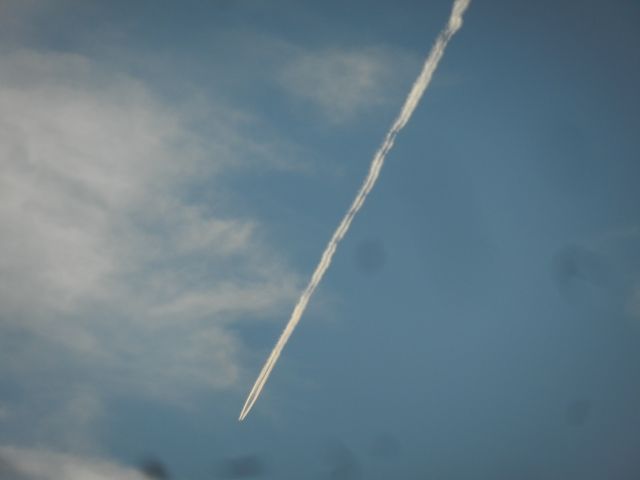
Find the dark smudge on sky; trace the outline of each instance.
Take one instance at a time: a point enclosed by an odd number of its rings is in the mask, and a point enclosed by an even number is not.
[[[266,471],[266,467],[264,462],[257,454],[250,454],[231,458],[229,458],[223,461],[219,470],[219,475],[221,478],[234,479],[248,478],[263,475]]]
[[[590,401],[586,400],[577,400],[568,404],[565,413],[565,417],[567,424],[573,427],[576,427],[584,425],[591,415],[592,406]]]
[[[571,245],[560,250],[555,256],[553,260],[554,273],[558,284],[563,293],[569,296],[578,296],[582,294],[588,294],[606,287],[608,283],[608,277],[607,266],[601,256],[595,252],[581,246]]]
[[[353,451],[341,442],[336,442],[328,446],[326,459],[327,458],[329,470],[329,478],[333,480],[345,480],[359,478],[360,476],[360,466],[357,458]]]
[[[164,463],[160,460],[154,457],[148,457],[143,460],[140,465],[140,471],[146,476],[151,479],[158,480],[169,480],[171,476],[167,468]]]
[[[387,259],[387,255],[382,241],[371,239],[359,241],[355,248],[354,259],[356,268],[363,274],[370,275],[377,273],[384,268]]]

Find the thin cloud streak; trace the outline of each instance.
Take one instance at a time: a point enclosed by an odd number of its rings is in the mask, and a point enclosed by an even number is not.
[[[426,60],[422,70],[414,84],[397,118],[388,132],[382,144],[374,156],[369,171],[352,204],[331,238],[323,253],[320,261],[294,309],[286,326],[263,367],[244,404],[239,417],[239,422],[245,418],[257,400],[266,382],[282,351],[300,320],[312,295],[322,279],[331,262],[338,245],[346,234],[355,216],[364,204],[368,195],[376,183],[386,156],[393,146],[397,135],[410,119],[422,96],[428,86],[449,41],[462,25],[462,17],[471,0],[456,0],[453,5],[451,14],[447,25],[440,33]]]

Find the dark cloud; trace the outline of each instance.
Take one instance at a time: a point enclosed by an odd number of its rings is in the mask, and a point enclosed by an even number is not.
[[[567,405],[565,413],[565,419],[568,425],[575,427],[584,425],[591,415],[592,406],[590,401],[582,399],[571,402]]]
[[[149,478],[157,480],[169,480],[171,476],[167,468],[161,460],[154,458],[147,458],[141,462],[140,471],[144,474]]]
[[[369,239],[361,241],[355,247],[354,259],[356,268],[363,274],[372,275],[384,268],[387,258],[385,249],[383,243],[378,240]]]
[[[220,464],[219,475],[222,478],[235,479],[255,477],[265,474],[267,469],[266,470],[265,462],[258,456],[254,454],[227,459]]]

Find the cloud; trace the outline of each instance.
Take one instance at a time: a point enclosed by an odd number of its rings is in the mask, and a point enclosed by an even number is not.
[[[289,305],[297,291],[298,279],[277,251],[265,242],[264,228],[258,220],[237,213],[232,193],[225,190],[220,176],[240,167],[281,168],[268,162],[279,155],[275,143],[261,143],[245,132],[250,118],[223,105],[209,105],[209,115],[166,103],[147,84],[122,72],[109,72],[90,59],[79,55],[24,50],[1,54],[0,93],[0,226],[0,374],[16,376],[20,382],[47,385],[55,377],[71,391],[74,385],[89,381],[99,389],[174,398],[199,389],[221,389],[233,386],[241,370],[242,343],[229,327],[232,323],[263,318]],[[256,156],[266,160],[261,166],[252,161]]]
[[[0,4],[0,38],[4,41],[27,36],[33,34],[34,27],[31,21],[36,13],[46,9],[47,4],[53,3],[50,0],[3,0]]]
[[[215,53],[207,62],[213,62],[212,75],[208,80],[224,87],[226,91],[233,91],[246,102],[249,98],[257,105],[270,110],[277,105],[277,113],[297,114],[308,123],[315,113],[318,120],[342,127],[347,123],[362,119],[363,115],[385,106],[393,111],[402,100],[420,68],[423,53],[416,54],[395,46],[382,44],[326,43],[320,45],[295,42],[273,33],[247,28],[220,28],[212,32],[211,46]],[[260,65],[259,81],[256,81],[255,65]],[[442,76],[435,82],[442,85]],[[307,156],[315,153],[306,151]],[[320,168],[314,164],[313,169]],[[270,100],[265,104],[265,98]]]
[[[0,446],[0,478],[10,480],[144,480],[148,478],[133,469],[125,467],[100,459],[78,457],[50,451],[18,448],[10,446]]]
[[[334,48],[301,50],[294,54],[278,75],[279,84],[286,92],[304,103],[305,107],[314,106],[324,118],[333,123],[340,124],[352,120],[373,108],[384,105],[393,100],[398,88],[397,80],[406,71],[408,81],[413,72],[410,66],[419,65],[419,61],[405,53],[378,47],[348,49]]]

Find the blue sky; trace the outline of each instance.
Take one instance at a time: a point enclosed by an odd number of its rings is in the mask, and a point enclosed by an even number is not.
[[[372,194],[351,229],[254,410],[243,424],[236,422],[243,400],[330,236],[351,201],[452,5],[449,1],[345,2],[248,1],[108,2],[65,0],[4,0],[0,10],[0,477],[26,479],[145,478],[139,466],[159,460],[175,479],[244,478],[454,478],[636,478],[640,468],[640,202],[638,150],[640,5],[629,1],[473,1],[415,115],[398,138]]]

